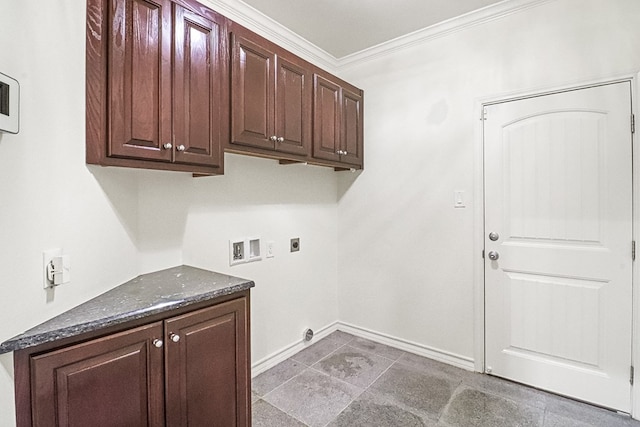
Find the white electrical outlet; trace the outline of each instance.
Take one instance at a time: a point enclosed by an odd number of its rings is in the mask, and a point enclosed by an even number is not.
[[[43,287],[46,289],[70,282],[70,255],[63,255],[62,249],[52,249],[43,252]]]

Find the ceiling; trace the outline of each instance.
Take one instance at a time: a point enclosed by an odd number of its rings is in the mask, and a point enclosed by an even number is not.
[[[503,1],[499,0],[404,0],[393,2],[386,0],[242,0],[247,4],[294,32],[338,59],[410,33]]]

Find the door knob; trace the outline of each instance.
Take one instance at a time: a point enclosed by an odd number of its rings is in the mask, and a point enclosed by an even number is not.
[[[181,152],[185,151],[186,147],[183,145],[181,144],[177,146],[176,149]]]
[[[171,143],[170,142],[166,142],[168,143],[163,144],[163,148],[168,150],[172,148],[173,147]]]
[[[499,238],[499,234],[495,232],[491,232],[490,234],[489,232],[489,239],[492,241],[497,241]]]
[[[489,259],[494,260],[494,261],[499,259],[499,253],[495,251],[490,251],[488,254]]]
[[[180,340],[180,336],[178,334],[172,333],[170,336],[171,341],[175,343],[179,342]]]
[[[160,339],[154,339],[152,343],[156,348],[161,348],[163,345],[163,341]]]
[[[272,136],[268,138],[273,142],[276,142],[278,139],[279,138],[275,135]]]
[[[278,137],[277,140],[277,142],[281,143],[284,142],[284,137]]]

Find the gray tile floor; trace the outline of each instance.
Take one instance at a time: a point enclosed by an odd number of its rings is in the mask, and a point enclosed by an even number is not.
[[[640,427],[640,423],[618,414],[493,377],[470,372],[337,331],[253,379],[253,427],[369,427],[373,426],[388,427],[422,426],[431,427],[498,427],[502,426],[577,427]]]

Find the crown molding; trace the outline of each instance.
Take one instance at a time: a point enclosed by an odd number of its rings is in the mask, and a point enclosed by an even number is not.
[[[332,73],[336,74],[350,67],[438,38],[513,14],[555,0],[506,0],[433,25],[394,39],[343,57],[337,58],[240,0],[200,0],[219,13],[270,40],[297,55]]]
[[[396,52],[406,49],[413,46],[488,22],[531,8],[550,2],[555,0],[503,0],[503,1],[433,25],[394,39],[343,57],[337,60],[337,67],[338,71]]]
[[[337,71],[339,60],[333,56],[294,32],[268,17],[256,9],[239,0],[199,0],[203,3],[206,3],[210,8],[243,26],[244,26],[262,36],[310,62],[333,73]]]

